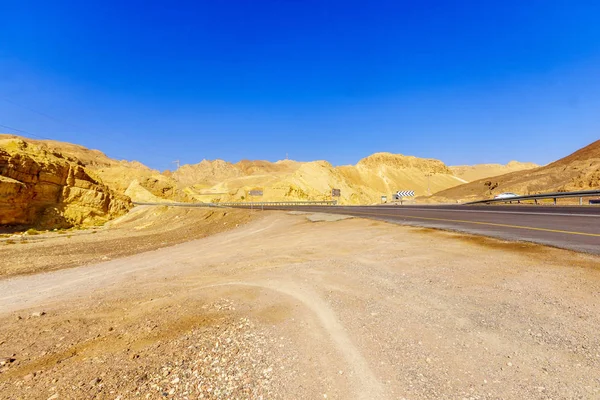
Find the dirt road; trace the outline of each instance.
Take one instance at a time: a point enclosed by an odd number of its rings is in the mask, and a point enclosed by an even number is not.
[[[266,211],[263,216],[233,230],[173,246],[92,265],[0,281],[0,358],[0,391],[6,398],[289,398],[426,399],[439,398],[502,399],[596,398],[600,396],[600,258],[542,247],[357,219],[309,222],[305,216]]]

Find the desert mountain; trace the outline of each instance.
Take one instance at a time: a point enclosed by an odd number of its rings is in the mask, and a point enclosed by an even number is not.
[[[360,160],[356,165],[334,166],[326,161],[301,162],[284,159],[276,162],[243,160],[235,164],[221,160],[204,160],[198,164],[184,165],[173,172],[163,173],[151,169],[136,161],[119,161],[110,158],[98,150],[91,150],[78,145],[54,141],[25,139],[10,135],[0,135],[2,143],[22,143],[19,151],[43,154],[42,158],[56,158],[69,165],[78,166],[98,185],[103,185],[136,201],[190,201],[213,202],[236,201],[331,200],[331,188],[341,189],[341,196],[338,200],[342,204],[378,204],[382,195],[390,197],[398,190],[413,190],[418,197],[438,192],[445,197],[433,196],[433,200],[443,200],[467,197],[479,197],[501,191],[509,190],[525,192],[520,182],[527,182],[526,191],[541,191],[546,183],[543,177],[549,171],[558,171],[559,162],[540,168],[532,168],[533,164],[512,162],[505,166],[492,164],[469,166],[449,167],[439,160],[387,153],[376,153]],[[564,182],[565,173],[559,174],[560,178],[552,178],[557,187],[585,186],[589,180],[582,159],[587,152],[583,149],[569,158],[569,178]],[[15,179],[6,172],[2,178],[1,191],[13,193],[16,183],[8,180]],[[506,170],[517,171],[494,178],[488,178],[472,186],[462,185],[465,181],[482,176],[489,177]],[[523,177],[516,180],[514,185],[503,185],[506,176]],[[259,197],[250,197],[250,190],[261,189],[265,195]],[[498,186],[491,193],[488,189],[498,181]],[[447,191],[460,185],[461,189],[457,192]],[[536,177],[533,182],[527,181],[529,174]],[[580,172],[571,175],[573,167]],[[41,168],[52,168],[44,163]],[[6,158],[14,156],[7,153]]]
[[[344,204],[366,204],[379,203],[382,195],[389,196],[399,190],[414,190],[417,195],[426,195],[429,189],[431,193],[460,184],[462,181],[454,176],[451,170],[439,160],[427,159],[388,153],[376,153],[359,161],[356,165],[335,167],[326,161],[301,162],[286,160],[274,162],[244,160],[234,164],[220,160],[210,161],[205,160],[195,165],[183,165],[171,175],[183,185],[187,186],[186,192],[197,200],[206,202],[253,200],[259,201],[296,200],[331,200],[331,188],[341,189],[340,202]],[[261,198],[250,198],[249,192],[254,189],[262,189],[264,194]]]
[[[17,138],[2,136],[0,140],[0,224],[11,225],[27,225],[56,228],[77,225],[87,225],[100,224],[112,218],[126,213],[133,205],[128,197],[117,193],[105,185],[94,174],[79,163],[69,159],[60,153]]]
[[[462,201],[487,198],[502,192],[512,192],[520,194],[534,194],[547,192],[600,189],[600,139],[566,157],[545,166],[527,170],[514,172],[490,178],[480,179],[470,183],[458,186],[437,193],[431,198],[438,201]]]
[[[507,164],[478,164],[470,166],[469,165],[453,166],[449,167],[455,176],[465,181],[464,183],[466,183],[485,178],[488,178],[514,172],[531,169],[539,167],[539,165],[532,163],[526,163],[515,161],[511,161]]]
[[[66,160],[84,167],[112,189],[128,196],[134,201],[161,202],[174,200],[179,201],[190,201],[184,192],[178,189],[177,181],[136,161],[117,160],[110,158],[100,151],[89,149],[79,145],[63,142],[48,140],[37,140],[10,135],[0,134],[0,139],[19,139],[43,149],[47,152],[60,154]]]

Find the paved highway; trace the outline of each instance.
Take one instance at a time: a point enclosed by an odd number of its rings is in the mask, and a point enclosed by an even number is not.
[[[290,206],[264,207],[268,209],[291,210],[334,213],[387,221],[402,224],[444,229],[494,237],[502,239],[533,242],[587,253],[600,254],[600,207],[592,206],[578,206],[486,205],[438,205],[432,206],[423,205],[419,206]]]

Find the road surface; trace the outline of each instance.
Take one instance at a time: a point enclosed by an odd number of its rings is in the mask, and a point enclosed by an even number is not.
[[[293,210],[342,214],[386,221],[396,223],[458,231],[510,240],[534,242],[546,245],[594,254],[600,254],[600,207],[574,206],[540,206],[520,205],[492,206],[478,205],[474,206],[462,205],[443,205],[397,206],[289,206],[265,207],[265,209]]]

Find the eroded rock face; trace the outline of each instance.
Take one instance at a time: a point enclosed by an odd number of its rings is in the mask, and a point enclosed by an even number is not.
[[[148,197],[153,198],[157,197],[160,202],[168,201],[187,202],[191,200],[177,181],[171,177],[150,168],[136,161],[117,160],[109,157],[100,151],[91,149],[75,144],[50,140],[38,140],[0,133],[0,141],[7,139],[20,139],[32,146],[36,146],[52,154],[57,154],[61,158],[84,167],[87,172],[112,190],[130,197],[134,201],[150,201]],[[139,190],[128,190],[132,185]]]
[[[132,206],[131,200],[126,196],[118,194],[110,189],[98,179],[94,177],[82,166],[72,161],[66,160],[60,153],[48,151],[19,139],[0,139],[0,224],[9,225],[33,225],[46,228],[101,224],[112,218],[125,214]]]

